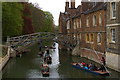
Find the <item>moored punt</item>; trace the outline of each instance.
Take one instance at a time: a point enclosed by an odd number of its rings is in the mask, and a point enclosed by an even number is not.
[[[47,64],[43,64],[42,66],[42,70],[41,73],[42,71],[42,76],[45,77],[49,76],[49,66]]]
[[[43,58],[44,52],[38,52],[38,54],[41,58],[42,56]]]
[[[45,57],[44,60],[46,62],[48,63],[46,64],[52,64],[52,60],[51,56],[47,56],[49,57]]]
[[[21,57],[23,55],[18,53],[17,52],[16,57]]]
[[[50,56],[48,60],[47,58],[47,64],[52,64],[52,58]]]
[[[109,76],[109,72],[103,72],[99,70],[98,71],[94,71],[83,68],[75,64],[78,64],[76,63],[72,63],[72,66],[75,68],[89,72],[93,73],[93,74],[105,76]]]
[[[49,72],[42,72],[42,76],[45,77],[49,76]]]

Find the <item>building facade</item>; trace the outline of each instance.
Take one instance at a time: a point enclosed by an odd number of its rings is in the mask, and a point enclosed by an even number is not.
[[[67,21],[69,18],[72,17],[75,13],[76,12],[76,8],[75,8],[75,0],[71,0],[70,2],[68,0],[66,0],[66,2],[65,2],[65,12],[62,13],[61,11],[59,16],[59,34],[62,34],[61,39],[62,40],[60,45],[60,48],[67,49],[68,46],[70,48],[70,45],[68,45],[70,40],[71,41],[69,38],[67,33],[68,33],[68,29],[70,28],[68,26],[67,24],[68,24]],[[71,21],[68,23],[71,24]],[[71,26],[71,25],[70,26]],[[60,40],[60,39],[59,39]],[[69,40],[68,39],[69,39]]]
[[[80,32],[82,37],[80,41],[82,42],[80,42],[81,44],[80,43],[81,50],[80,48],[80,53],[82,57],[86,57],[97,62],[100,62],[99,58],[100,59],[103,55],[105,58],[105,54],[106,40],[106,22],[105,24],[106,20],[105,22],[106,18],[105,20],[106,12],[106,3],[102,2],[83,2],[82,4],[83,10],[81,16],[82,24],[81,28],[81,32]],[[84,7],[87,5],[89,5],[88,7]]]
[[[107,39],[107,43],[106,56],[106,61],[108,66],[120,72],[120,62],[119,64],[120,56],[120,10],[119,12],[120,8],[120,1],[118,2],[111,2],[107,3],[107,17],[106,21],[107,20],[106,24],[107,30],[107,36],[106,34]]]
[[[81,6],[80,4],[76,9],[75,6],[69,8],[69,2],[67,1],[66,3],[65,10],[64,14],[66,14],[66,16],[59,16],[61,17],[59,18],[64,17],[65,21],[62,23],[59,22],[59,27],[61,28],[63,26],[60,26],[61,24],[63,25],[65,22],[66,38],[66,42],[71,45],[69,46],[74,46],[73,51],[75,47],[75,46],[79,46],[79,48],[74,50],[78,50],[79,51],[75,51],[77,55],[82,56],[80,57],[85,57],[92,60],[97,62],[100,63],[100,58],[104,56],[106,58],[107,66],[108,66],[119,71],[119,69],[120,63],[118,63],[119,59],[120,49],[120,12],[117,10],[120,10],[120,2],[114,3],[116,2],[91,2],[87,1],[85,2],[81,2]],[[75,0],[71,0],[72,3],[73,1],[75,5]],[[116,60],[111,60],[111,59],[115,59]],[[114,63],[115,61],[115,65]]]

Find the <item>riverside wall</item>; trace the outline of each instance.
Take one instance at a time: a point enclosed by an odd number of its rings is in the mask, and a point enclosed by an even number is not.
[[[100,59],[103,55],[105,57],[106,61],[106,66],[116,71],[120,72],[120,65],[119,61],[120,59],[120,55],[107,52],[104,54],[105,53],[96,52],[96,51],[84,48],[80,48],[77,46],[73,49],[72,54],[72,55],[77,56],[85,57],[86,58],[94,61],[98,63],[100,63]],[[113,61],[113,59],[114,59],[114,60]]]

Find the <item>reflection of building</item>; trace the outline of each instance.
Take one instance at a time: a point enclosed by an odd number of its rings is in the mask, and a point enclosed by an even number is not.
[[[115,69],[120,71],[120,63],[118,62],[120,57],[120,10],[119,12],[120,8],[120,2],[109,2],[107,5],[107,20],[106,18],[107,22],[106,21],[107,25],[106,23],[107,29],[107,47],[106,58],[108,66],[112,67],[110,68],[115,68]]]

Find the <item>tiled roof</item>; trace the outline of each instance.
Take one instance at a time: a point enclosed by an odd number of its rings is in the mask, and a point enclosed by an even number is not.
[[[107,5],[106,3],[102,3],[102,4],[97,6],[97,5],[94,7],[84,12],[83,13],[83,14],[87,14],[101,10],[106,9]]]

